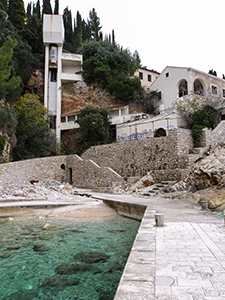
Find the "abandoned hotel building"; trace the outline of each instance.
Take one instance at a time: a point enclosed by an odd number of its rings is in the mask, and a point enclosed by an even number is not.
[[[116,136],[118,142],[137,139],[145,139],[159,135],[166,135],[168,130],[185,127],[185,121],[173,105],[177,99],[209,97],[215,99],[219,99],[220,108],[224,107],[225,97],[225,80],[209,74],[196,70],[192,68],[168,66],[160,73],[144,68],[139,68],[134,75],[140,77],[141,83],[146,90],[157,91],[156,110],[158,114],[155,116],[144,115],[144,118],[137,120],[136,115],[129,114],[129,105],[118,108],[112,109],[110,113],[110,118],[111,124],[116,126]],[[57,139],[60,141],[62,131],[79,128],[79,124],[75,122],[77,118],[77,113],[62,115],[61,111],[62,107],[62,85],[66,82],[73,82],[82,81],[82,55],[66,53],[62,53],[64,38],[64,27],[62,15],[47,15],[45,14],[43,18],[43,41],[45,48],[45,68],[44,101],[45,106],[50,112],[52,120],[52,128],[55,129]],[[222,119],[225,119],[225,107],[222,113]]]

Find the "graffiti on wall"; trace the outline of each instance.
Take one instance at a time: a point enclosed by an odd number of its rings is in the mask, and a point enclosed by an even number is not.
[[[128,135],[124,134],[120,136],[118,136],[118,142],[123,142],[127,141],[140,140],[147,139],[153,136],[152,135],[151,131],[148,132],[146,129],[144,130],[140,133],[133,133]]]
[[[125,134],[118,136],[117,141],[119,142],[123,142],[137,140],[141,140],[148,139],[153,137],[153,134],[151,130],[148,131],[147,128],[140,133],[139,132],[130,134],[129,135]],[[170,129],[176,129],[176,127],[174,125],[170,124],[165,128],[172,130]]]

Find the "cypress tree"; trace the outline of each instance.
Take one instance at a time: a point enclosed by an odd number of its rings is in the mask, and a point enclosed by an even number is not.
[[[75,50],[79,48],[82,45],[83,41],[83,36],[82,23],[82,19],[80,14],[78,10],[77,12],[76,19],[76,23],[74,18],[74,38],[75,46]]]
[[[36,14],[38,19],[41,19],[41,11],[40,2],[41,1],[37,0],[36,5]]]
[[[45,14],[52,14],[52,8],[50,2],[50,0],[43,0],[43,6],[42,15]]]
[[[25,16],[24,4],[23,0],[9,0],[9,6],[8,11],[9,19],[14,26],[14,28],[18,31],[22,31],[24,27]]]
[[[64,9],[63,16],[65,31],[65,41],[64,48],[67,50],[72,52],[73,50],[73,36],[72,19],[71,10],[67,9],[69,8],[67,7]]]
[[[58,15],[59,13],[59,2],[60,1],[56,0],[55,1],[54,14]]]
[[[115,44],[115,34],[113,29],[112,32],[112,43]]]
[[[97,13],[93,7],[92,11],[89,12],[89,16],[90,20],[89,21],[89,25],[91,29],[91,34],[93,38],[97,40],[101,39],[100,31],[102,27],[101,25],[100,27],[100,19],[97,15]]]
[[[31,16],[31,3],[32,2],[28,3],[27,7],[26,14],[28,18]]]

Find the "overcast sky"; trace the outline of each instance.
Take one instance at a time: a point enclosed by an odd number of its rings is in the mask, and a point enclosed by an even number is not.
[[[170,66],[191,67],[206,72],[210,69],[216,70],[219,78],[225,73],[225,0],[117,0],[82,0],[78,1],[64,0],[59,0],[59,4],[60,14],[68,6],[75,18],[76,12],[79,11],[83,19],[87,20],[89,16],[89,11],[95,8],[102,26],[103,36],[110,33],[114,28],[116,42],[125,48],[129,48],[132,53],[137,50],[140,56],[142,65],[160,72],[168,65]],[[50,0],[54,9],[55,0]],[[29,1],[24,1],[26,6]]]

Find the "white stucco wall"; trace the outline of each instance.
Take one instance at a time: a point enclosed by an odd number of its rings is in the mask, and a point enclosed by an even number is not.
[[[187,81],[188,89],[188,95],[193,95],[194,91],[194,83],[196,79],[200,80],[204,88],[204,97],[220,98],[225,100],[225,84],[225,80],[214,76],[191,68],[173,67],[167,66],[162,72],[157,79],[153,83],[150,88],[152,90],[156,90],[161,93],[161,99],[156,104],[159,110],[165,110],[171,107],[174,102],[179,98],[179,85],[182,79],[184,79]],[[212,86],[216,86],[218,91],[217,95],[212,95]]]

